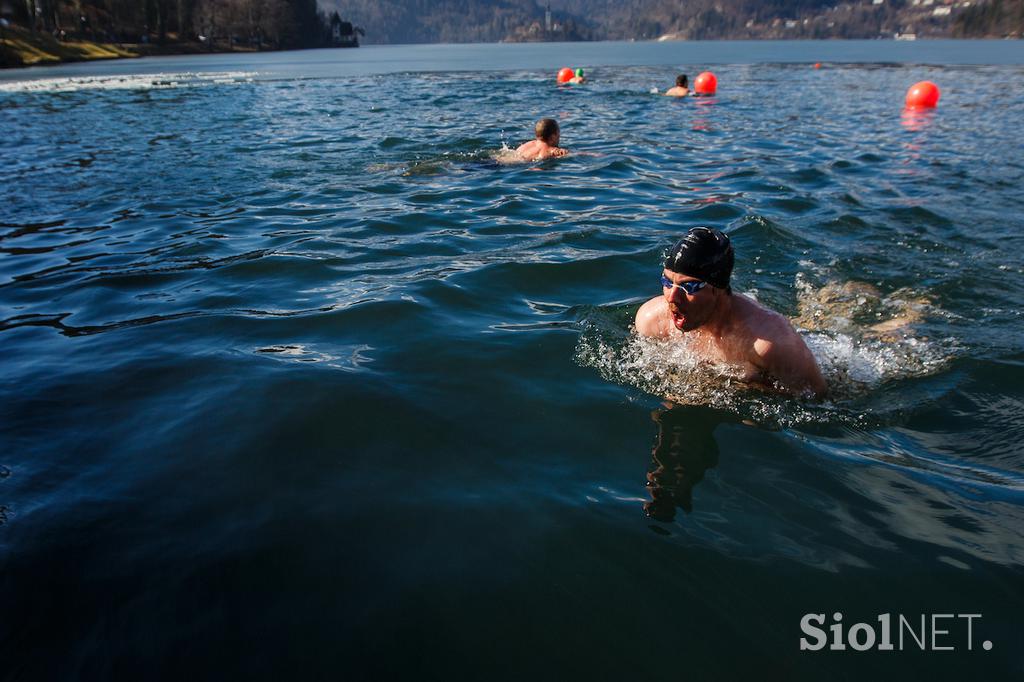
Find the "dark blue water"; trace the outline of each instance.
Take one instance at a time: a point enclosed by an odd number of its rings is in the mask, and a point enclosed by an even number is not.
[[[5,73],[0,88],[0,599],[3,679],[864,679],[1020,679],[1024,572],[1024,278],[1023,56],[1017,43],[872,43],[610,45],[417,47],[145,60]],[[636,340],[629,328],[638,304],[658,293],[661,250],[694,224],[727,230],[738,252],[733,286],[793,318],[825,370],[833,396],[819,405],[751,393],[694,364],[684,349]],[[837,612],[848,626],[884,615],[978,614],[969,651],[964,626],[947,619],[946,651],[799,651],[803,614]],[[558,117],[569,158],[525,166],[499,163],[501,148],[525,141],[538,117]],[[718,97],[677,101],[648,94],[712,65],[720,81]],[[939,83],[944,96],[934,113],[902,113],[905,89],[922,78]],[[556,89],[552,74],[560,65],[588,66],[588,86]]]

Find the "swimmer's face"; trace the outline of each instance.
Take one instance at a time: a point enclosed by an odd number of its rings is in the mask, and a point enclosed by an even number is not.
[[[706,323],[710,318],[715,306],[716,292],[714,286],[708,285],[691,294],[682,288],[677,286],[668,287],[663,285],[663,292],[673,324],[677,329],[683,332],[694,330]],[[665,269],[662,276],[674,284],[691,283],[700,283],[700,279],[681,274]]]

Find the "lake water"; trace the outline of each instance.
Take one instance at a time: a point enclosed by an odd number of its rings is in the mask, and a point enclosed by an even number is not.
[[[4,679],[926,679],[1020,679],[1024,600],[1024,197],[1024,53],[1019,42],[857,42],[412,46],[270,54],[173,57],[0,73],[0,351],[0,641]],[[749,393],[695,367],[682,348],[638,341],[629,330],[638,304],[657,294],[662,250],[694,225],[725,229],[738,252],[733,286],[793,318],[825,370],[832,397],[820,405]],[[939,651],[922,651],[904,630],[904,651],[800,651],[802,616],[841,613],[844,627],[889,613],[915,624],[934,614],[981,614],[937,621]],[[496,163],[499,150],[526,140],[539,117],[558,117],[569,158],[525,166]],[[674,101],[648,92],[712,67],[720,80],[717,97]],[[906,88],[926,78],[943,88],[939,108],[926,114],[901,111]],[[557,89],[556,68],[586,66],[589,85]]]

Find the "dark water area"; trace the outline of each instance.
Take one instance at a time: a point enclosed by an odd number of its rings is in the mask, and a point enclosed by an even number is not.
[[[1003,43],[941,44],[950,60],[936,64],[936,45],[876,43],[875,56],[854,61],[843,43],[780,46],[777,58],[745,45],[643,45],[418,47],[158,60],[10,72],[0,84],[0,612],[1,679],[864,679],[1021,679],[1024,600],[1024,218],[1024,65]],[[792,318],[824,369],[832,397],[820,404],[752,393],[701,372],[681,348],[636,339],[629,328],[638,305],[658,293],[662,250],[696,224],[726,230],[738,252],[733,287]],[[935,614],[981,614],[938,621],[936,644],[954,651],[924,651],[904,632],[903,651],[800,651],[804,615],[839,613],[846,628],[890,613],[915,625]],[[558,117],[569,158],[533,164],[506,164],[502,150],[527,140],[538,117]],[[678,101],[649,93],[714,64],[718,96]],[[907,87],[926,78],[943,88],[936,111],[902,112]],[[555,88],[553,70],[564,65],[589,67],[587,86]]]

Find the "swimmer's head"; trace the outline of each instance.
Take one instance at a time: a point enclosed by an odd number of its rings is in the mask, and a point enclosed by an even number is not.
[[[706,227],[696,227],[690,229],[687,234],[678,241],[665,256],[664,269],[683,275],[704,281],[731,294],[730,278],[734,263],[734,252],[728,236],[718,230]]]
[[[688,88],[688,77],[684,74],[679,74],[676,79],[676,87]]]
[[[535,133],[536,139],[543,141],[548,144],[553,145],[557,145],[560,137],[560,131],[558,123],[553,119],[549,118],[545,118],[538,121],[535,126]]]
[[[582,78],[584,78],[584,70],[581,68],[577,68],[575,71],[575,77]]]

